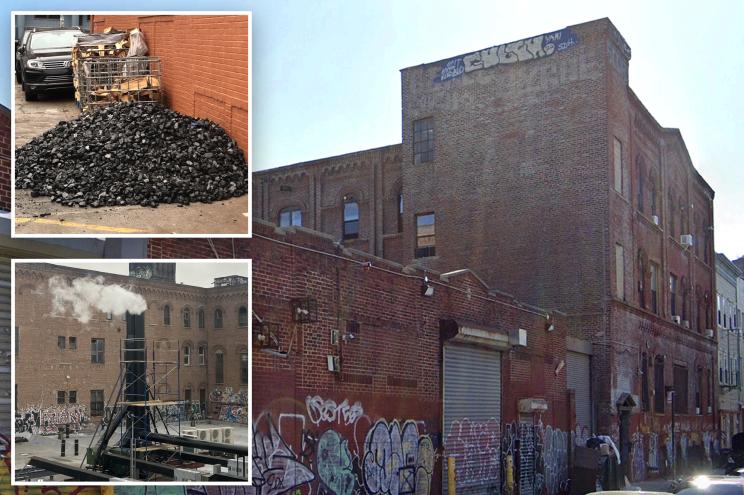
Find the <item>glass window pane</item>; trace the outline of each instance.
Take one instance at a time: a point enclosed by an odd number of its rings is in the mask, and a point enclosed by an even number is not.
[[[349,202],[344,204],[344,220],[346,221],[359,220],[359,212],[358,203],[354,202]]]

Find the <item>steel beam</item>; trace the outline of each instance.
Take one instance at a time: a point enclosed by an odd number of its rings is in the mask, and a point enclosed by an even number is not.
[[[109,481],[115,478],[103,473],[89,470],[39,457],[31,457],[28,462],[32,466],[43,469],[72,478],[76,481]]]
[[[239,446],[231,444],[226,444],[203,441],[187,437],[183,437],[154,433],[150,433],[142,437],[145,441],[152,441],[167,444],[183,446],[195,448],[203,450],[218,451],[239,456],[249,456],[249,451],[247,446]]]
[[[138,468],[151,472],[163,475],[173,479],[174,477],[174,471],[175,467],[166,464],[149,461],[135,457],[135,462]],[[112,461],[118,464],[123,464],[128,468],[130,461],[130,456],[107,451],[103,453],[104,463],[107,461]]]

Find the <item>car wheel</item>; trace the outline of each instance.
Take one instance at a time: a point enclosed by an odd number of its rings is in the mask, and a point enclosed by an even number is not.
[[[37,101],[38,99],[38,93],[29,89],[24,85],[23,90],[24,88],[24,92],[25,100],[28,101]]]

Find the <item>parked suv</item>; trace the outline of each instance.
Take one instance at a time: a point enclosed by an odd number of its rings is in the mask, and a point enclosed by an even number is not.
[[[72,49],[75,45],[77,37],[85,34],[78,28],[70,28],[31,32],[28,36],[25,43],[19,49],[21,72],[21,81],[26,101],[37,100],[39,92],[50,90],[73,88],[73,75],[71,65],[71,57]]]

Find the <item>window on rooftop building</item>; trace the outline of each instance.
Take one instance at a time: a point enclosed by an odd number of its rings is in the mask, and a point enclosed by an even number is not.
[[[241,306],[238,311],[238,322],[240,327],[247,327],[248,325],[248,314],[247,307],[243,306]]]
[[[397,200],[397,209],[398,213],[397,218],[397,231],[402,233],[403,229],[403,193],[399,193]]]
[[[623,193],[623,171],[622,148],[622,144],[620,140],[614,137],[614,156],[613,160],[614,172],[614,187],[617,192],[622,195]]]
[[[414,121],[414,163],[417,164],[433,161],[434,151],[434,135],[433,118],[426,118]]]
[[[416,215],[416,243],[415,258],[434,256],[436,252],[435,231],[435,213],[427,213]]]
[[[296,207],[290,207],[284,209],[280,211],[279,216],[279,227],[302,226],[302,212],[300,208]]]
[[[651,262],[649,266],[650,266],[650,289],[651,305],[651,309],[654,313],[658,314],[659,310],[658,301],[659,279],[658,280],[659,272],[659,266],[655,263]]]
[[[343,239],[355,239],[359,237],[359,221],[360,217],[359,212],[359,204],[353,200],[345,200],[343,206]]]

